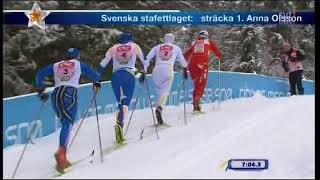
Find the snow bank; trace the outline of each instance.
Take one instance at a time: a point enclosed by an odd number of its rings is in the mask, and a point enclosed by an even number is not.
[[[159,131],[160,140],[157,140],[154,129],[150,129],[145,134],[152,134],[139,141],[138,136],[143,127],[153,123],[152,116],[149,108],[137,110],[134,114],[127,136],[131,141],[127,146],[104,156],[104,164],[100,162],[96,120],[94,117],[87,118],[80,129],[78,136],[70,150],[68,156],[71,162],[89,154],[94,149],[96,153],[92,159],[94,163],[84,162],[79,164],[70,172],[59,178],[314,178],[315,149],[314,138],[315,108],[313,95],[285,97],[269,99],[257,94],[250,98],[231,99],[221,103],[218,111],[216,103],[203,105],[206,114],[195,116],[191,114],[192,107],[187,105],[187,126],[184,125],[183,112],[183,105],[166,107],[164,111],[164,118],[172,127]],[[28,148],[17,174],[16,178],[50,178],[48,172],[52,170],[55,163],[53,156],[58,144],[58,131],[54,134],[35,140],[35,144],[31,144]],[[269,169],[261,171],[235,171],[231,170],[225,171],[226,166],[220,166],[223,162],[233,158],[260,158],[269,160]],[[4,156],[4,178],[10,178],[24,145],[14,145],[3,150]],[[114,142],[113,126],[114,122],[114,116],[110,115],[99,115],[102,140],[104,150]]]

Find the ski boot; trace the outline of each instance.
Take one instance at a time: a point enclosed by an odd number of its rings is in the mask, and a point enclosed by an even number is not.
[[[162,125],[163,124],[162,113],[161,115],[162,111],[162,107],[161,106],[157,106],[156,110],[155,110],[157,121],[157,125]]]
[[[115,130],[116,140],[117,143],[123,143],[127,140],[124,138],[122,127],[123,127],[123,123],[122,123],[119,121],[118,120],[115,126],[114,125]]]
[[[60,172],[64,172],[64,169],[69,168],[67,167],[71,166],[71,163],[67,160],[66,155],[66,148],[62,146],[61,145],[55,154],[54,154],[57,164],[56,166],[56,170]]]
[[[194,107],[193,112],[200,111],[201,111],[200,102],[200,100],[198,99],[194,99],[193,104],[193,109]]]
[[[200,103],[200,99],[194,99],[193,105],[194,109],[193,108],[193,113],[197,114],[198,113],[202,113]]]

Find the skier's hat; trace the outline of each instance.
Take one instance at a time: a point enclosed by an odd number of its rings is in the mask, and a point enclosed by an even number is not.
[[[201,38],[208,39],[209,38],[209,34],[208,31],[204,30],[201,30],[199,33],[198,37],[203,37]]]
[[[175,39],[174,34],[170,33],[168,33],[164,35],[164,42],[167,42],[165,43],[169,42],[173,43],[174,41],[174,37]]]
[[[132,32],[128,31],[124,31],[121,35],[120,39],[120,43],[127,43],[133,41],[133,36]]]
[[[76,58],[80,57],[80,50],[76,48],[69,48],[67,51],[67,55],[71,57]]]

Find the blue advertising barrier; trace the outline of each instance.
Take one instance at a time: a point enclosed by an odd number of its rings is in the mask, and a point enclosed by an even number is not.
[[[46,102],[42,111],[40,112],[41,102],[36,93],[8,98],[3,98],[3,148],[16,144],[22,144],[26,142],[33,125],[37,122],[37,127],[33,137],[35,138],[46,136],[56,131],[61,126],[59,121],[52,110],[50,99]],[[202,99],[202,103],[212,103],[219,99],[219,95],[221,92],[221,100],[243,97],[252,97],[257,91],[269,98],[287,96],[289,91],[289,86],[288,79],[268,76],[245,73],[227,72],[220,72],[220,90],[218,86],[218,72],[212,70],[209,74],[207,84],[204,95]],[[165,105],[178,105],[184,101],[184,93],[186,95],[186,103],[192,103],[193,84],[189,77],[185,84],[186,93],[182,90],[182,78],[180,73],[176,73],[173,82],[171,92]],[[108,81],[102,83],[102,87],[97,95],[98,113],[100,114],[113,113],[117,108],[117,103],[111,88],[111,83]],[[92,83],[80,85],[78,89],[78,108],[77,121],[90,101],[93,96]],[[139,95],[139,100],[136,108],[139,109],[149,107],[146,88],[137,81],[132,101],[129,109],[131,109]],[[305,94],[314,94],[315,81],[304,80],[303,85],[305,89]],[[152,103],[154,103],[156,96],[152,76],[147,76]],[[95,116],[95,108],[92,104],[89,109],[87,117]],[[51,87],[48,93],[53,92]]]

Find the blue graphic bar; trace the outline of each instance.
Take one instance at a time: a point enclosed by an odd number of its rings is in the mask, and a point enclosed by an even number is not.
[[[129,11],[131,10],[123,11],[89,11],[84,10],[72,11],[70,10],[64,11],[54,10],[45,19],[45,24],[73,24],[118,25],[169,25],[190,24],[203,25],[226,24],[315,24],[315,14],[313,11],[289,12],[197,12],[175,11],[155,11],[157,12],[149,11]],[[3,16],[4,24],[28,24],[28,19],[22,10],[16,12],[3,10]]]

